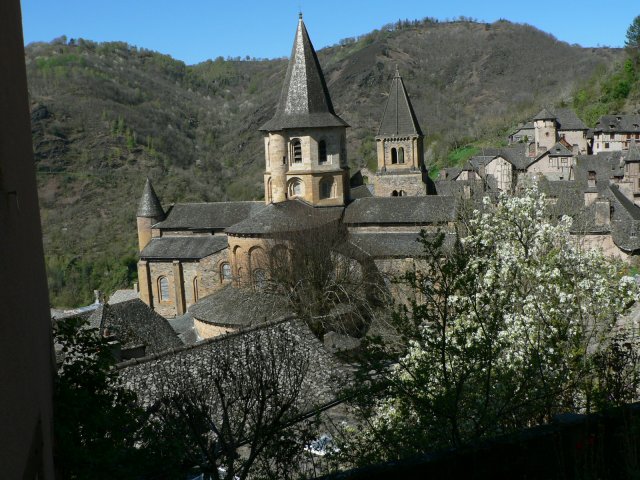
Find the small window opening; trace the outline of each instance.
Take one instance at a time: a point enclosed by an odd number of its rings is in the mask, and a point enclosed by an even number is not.
[[[392,148],[391,151],[391,163],[393,164],[397,164],[398,162],[398,156],[396,148]]]
[[[321,140],[318,145],[318,157],[319,163],[326,163],[327,161],[327,148],[325,140]]]
[[[398,162],[399,164],[403,164],[405,163],[404,158],[404,148],[402,147],[401,146],[398,150]]]
[[[232,274],[231,267],[229,263],[226,262],[221,265],[220,272],[220,280],[221,282],[231,280],[232,278]]]
[[[163,276],[158,279],[160,301],[169,301],[169,282],[167,278]]]
[[[293,163],[302,163],[302,153],[301,144],[299,140],[294,140],[292,143],[293,159]]]

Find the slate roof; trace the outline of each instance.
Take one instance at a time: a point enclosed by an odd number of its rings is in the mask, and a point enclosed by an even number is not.
[[[183,315],[167,320],[183,344],[190,345],[202,340],[199,336],[195,328],[193,316],[188,311]]]
[[[161,260],[172,259],[195,260],[206,257],[222,250],[228,247],[227,235],[206,235],[204,236],[168,236],[152,238],[149,244],[144,248],[140,254],[140,259],[150,260],[157,259]]]
[[[369,232],[361,233],[349,233],[348,241],[357,248],[374,258],[415,258],[421,256],[424,252],[423,244],[418,241],[420,237],[418,233],[376,232]],[[455,239],[455,235],[447,235],[445,238],[445,244],[452,244]]]
[[[350,197],[353,199],[363,198],[368,197],[372,197],[373,195],[369,189],[367,185],[362,185],[355,187],[351,187],[350,192]]]
[[[331,100],[318,59],[301,16],[300,16],[294,42],[293,47],[276,112],[273,118],[259,128],[263,131],[275,131],[284,129],[314,127],[339,127],[348,126],[346,122],[336,115]]]
[[[550,156],[572,156],[573,152],[567,148],[563,141],[559,141],[548,150]]]
[[[543,108],[535,117],[534,115],[533,121],[540,120],[547,120],[556,119],[555,115],[551,114],[546,108]]]
[[[151,407],[164,398],[171,396],[189,384],[183,382],[196,382],[197,387],[205,387],[210,384],[211,377],[225,372],[219,372],[220,356],[237,353],[237,362],[244,362],[246,357],[243,352],[254,351],[252,345],[287,345],[291,355],[299,356],[301,362],[307,365],[296,407],[301,414],[313,411],[336,400],[339,381],[346,378],[347,371],[323,346],[315,337],[303,321],[286,318],[267,325],[236,333],[223,335],[205,340],[196,344],[173,349],[163,353],[121,363],[116,367],[122,384],[137,393],[139,402],[146,407]],[[281,371],[276,364],[275,371]],[[212,405],[214,414],[216,405]],[[286,385],[286,379],[281,382]]]
[[[132,289],[121,289],[114,292],[108,300],[107,304],[108,303],[111,305],[122,302],[139,298],[139,292]]]
[[[418,123],[402,79],[397,68],[391,84],[389,95],[378,131],[377,135],[385,136],[423,135]]]
[[[640,133],[640,115],[636,114],[632,115],[604,115],[600,117],[594,128],[594,132],[623,132]]]
[[[615,186],[611,184],[610,189],[612,196],[612,203],[614,210],[611,221],[612,225],[612,237],[616,245],[620,248],[628,252],[640,249],[640,209],[632,202]]]
[[[440,195],[432,195],[419,197],[380,197],[362,198],[354,201],[346,208],[343,221],[346,224],[358,225],[373,224],[391,224],[422,225],[432,223],[441,223],[455,220],[456,212],[456,203],[454,198]]]
[[[637,144],[639,143],[635,141],[631,142],[628,150],[625,156],[625,161],[628,162],[640,162],[640,145]]]
[[[184,203],[175,204],[168,213],[167,218],[163,221],[156,224],[156,228],[171,230],[222,230],[251,216],[265,208],[265,203],[260,201],[241,201],[237,202]]]
[[[227,285],[212,294],[202,298],[188,309],[188,313],[194,318],[201,321],[219,326],[223,326],[236,328],[249,326],[270,321],[290,313],[290,309],[284,299],[274,295],[245,288],[236,288],[231,285]]]
[[[343,207],[314,207],[299,199],[270,204],[247,219],[226,229],[227,233],[233,235],[266,235],[275,233],[299,231],[316,228],[339,220],[342,215]]]
[[[147,178],[141,199],[138,206],[137,215],[138,217],[157,218],[164,219],[165,213],[157,196],[149,178]]]
[[[111,305],[102,303],[89,318],[89,327],[98,329],[101,334],[106,327],[111,334],[115,334],[123,349],[144,345],[147,353],[160,351],[183,345],[166,319],[155,312],[139,299],[135,299]]]
[[[558,125],[558,130],[587,130],[587,126],[579,118],[573,110],[568,108],[563,108],[555,110],[555,115]]]

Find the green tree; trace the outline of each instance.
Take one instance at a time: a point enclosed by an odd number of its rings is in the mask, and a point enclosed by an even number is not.
[[[631,24],[628,28],[626,34],[626,38],[625,45],[630,48],[636,49],[640,49],[640,15],[636,16]]]
[[[115,372],[111,369],[114,359],[110,346],[95,330],[88,328],[83,320],[76,318],[57,321],[54,330],[54,340],[59,349],[60,366],[54,384],[54,422],[56,467],[62,478],[137,478],[158,471],[157,458],[163,458],[162,472],[168,474],[175,463],[171,460],[176,451],[161,445],[162,439],[153,437],[143,410],[139,407],[134,393],[118,385]]]
[[[568,411],[585,413],[620,400],[638,399],[638,361],[628,362],[619,341],[611,341],[611,329],[630,303],[638,298],[638,289],[632,278],[624,275],[623,265],[607,260],[600,251],[580,248],[570,234],[571,220],[566,217],[557,222],[547,213],[545,197],[534,186],[521,197],[502,196],[495,205],[486,199],[483,211],[475,211],[468,223],[468,234],[456,242],[453,248],[445,249],[443,234],[433,240],[423,235],[425,254],[423,269],[405,276],[410,286],[419,292],[418,298],[395,317],[405,348],[392,365],[382,363],[376,368],[386,394],[363,405],[367,427],[348,436],[342,451],[356,456],[355,463],[366,463],[424,452],[441,447],[455,447],[474,440],[548,422],[555,415]],[[380,343],[376,353],[393,354]],[[625,375],[618,375],[619,365],[626,365]]]

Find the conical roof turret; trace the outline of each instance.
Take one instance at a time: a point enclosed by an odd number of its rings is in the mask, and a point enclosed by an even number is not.
[[[310,39],[307,30],[300,14],[298,25],[291,54],[280,98],[276,112],[273,118],[259,128],[263,131],[274,131],[295,128],[348,126],[346,122],[336,115],[331,100],[317,56]]]
[[[392,81],[390,92],[380,126],[378,132],[379,136],[423,135],[418,123],[412,106],[405,88],[404,84],[397,67]]]
[[[164,219],[165,213],[162,207],[159,199],[154,190],[149,178],[147,178],[142,196],[140,200],[137,212],[137,217],[157,218]]]

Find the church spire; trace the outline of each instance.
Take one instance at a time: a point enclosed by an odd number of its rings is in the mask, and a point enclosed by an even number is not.
[[[137,212],[137,217],[154,218],[164,219],[165,213],[162,207],[159,199],[154,190],[149,178],[147,178],[142,196],[140,200]]]
[[[422,133],[414,112],[397,65],[396,64],[395,74],[392,80],[391,88],[381,123],[378,132],[378,136],[401,135],[422,135]]]
[[[259,130],[268,131],[275,131],[290,128],[329,127],[347,126],[346,122],[336,115],[317,56],[300,13],[293,47],[286,74],[280,98],[274,117],[263,125]]]

